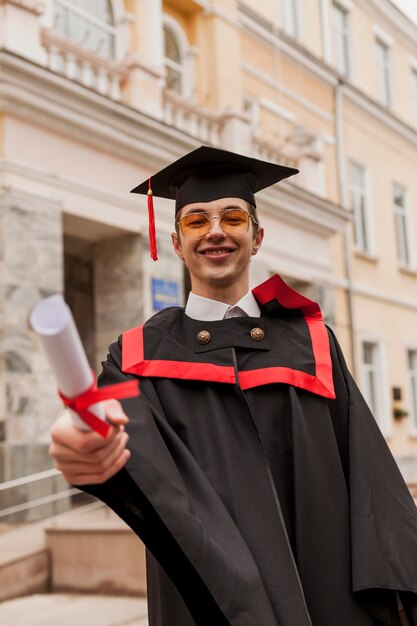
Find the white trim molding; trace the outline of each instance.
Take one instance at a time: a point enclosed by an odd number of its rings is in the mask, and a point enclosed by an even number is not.
[[[333,114],[313,104],[308,100],[299,94],[281,84],[279,84],[268,75],[246,62],[244,60],[241,64],[242,69],[253,77],[266,84],[295,102],[311,113],[312,113],[324,121],[328,122],[332,122],[334,118]]]
[[[334,4],[338,4],[341,8],[347,12],[348,12],[352,11],[353,7],[353,3],[352,0],[334,0]]]
[[[297,116],[292,112],[286,109],[265,97],[261,97],[259,101],[260,106],[271,112],[275,114],[279,117],[287,121],[291,122],[295,122]]]
[[[376,38],[386,45],[387,47],[391,48],[394,43],[394,38],[390,35],[383,29],[378,25],[377,24],[373,24],[372,30]]]

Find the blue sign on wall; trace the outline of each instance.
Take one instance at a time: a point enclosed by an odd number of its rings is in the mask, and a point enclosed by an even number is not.
[[[170,306],[180,306],[180,294],[179,283],[174,281],[169,281],[161,279],[152,278],[151,282],[152,298],[152,306],[153,310],[158,311]]]

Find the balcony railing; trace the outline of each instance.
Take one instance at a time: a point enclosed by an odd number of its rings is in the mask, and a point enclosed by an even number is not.
[[[220,143],[220,135],[222,123],[218,116],[212,113],[203,110],[199,107],[180,98],[170,92],[164,92],[163,110],[164,122],[168,125],[199,139],[203,143],[208,143],[217,147]]]
[[[113,99],[119,100],[121,96],[121,83],[127,77],[128,71],[122,64],[100,55],[94,52],[51,29],[42,29],[42,43],[47,51],[48,67],[52,70],[86,86],[92,88]]]

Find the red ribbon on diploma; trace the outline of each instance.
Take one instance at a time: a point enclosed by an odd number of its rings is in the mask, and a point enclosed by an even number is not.
[[[101,401],[111,399],[121,399],[135,397],[140,395],[138,380],[132,380],[103,387],[97,388],[96,381],[93,379],[92,385],[85,391],[79,395],[71,398],[67,397],[58,389],[58,393],[64,404],[66,406],[78,414],[80,418],[94,430],[105,438],[111,425],[101,419],[87,409],[92,405]]]

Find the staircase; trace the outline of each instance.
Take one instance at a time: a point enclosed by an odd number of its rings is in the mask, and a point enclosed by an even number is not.
[[[70,513],[60,515],[52,519],[0,535],[0,602],[13,598],[38,592],[66,592],[142,596],[146,595],[145,551],[143,545],[128,527],[111,511],[102,503],[93,503]]]

